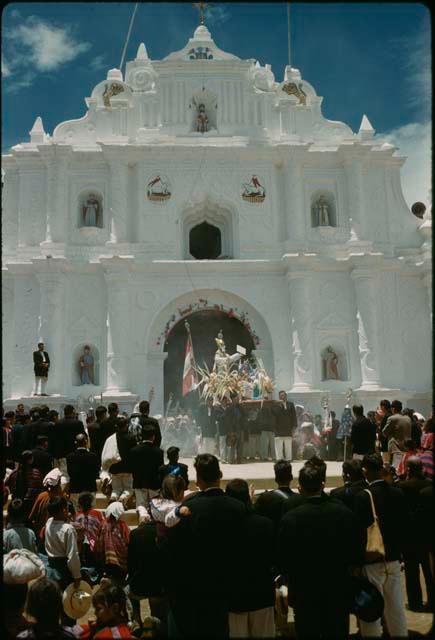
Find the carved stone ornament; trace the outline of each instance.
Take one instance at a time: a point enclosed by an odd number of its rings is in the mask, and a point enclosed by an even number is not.
[[[266,192],[257,175],[252,175],[251,179],[242,184],[242,191],[241,195],[242,199],[248,202],[253,203],[263,203],[266,197]]]
[[[105,89],[102,95],[104,105],[107,109],[111,107],[110,98],[124,92],[124,89],[122,85],[118,83],[111,83],[109,86],[108,82],[105,86]]]
[[[150,201],[155,202],[163,202],[170,199],[171,195],[171,191],[168,179],[163,174],[157,174],[150,179],[147,185],[147,197]]]
[[[306,95],[302,88],[302,84],[297,85],[296,83],[290,82],[283,85],[282,89],[286,94],[291,95],[295,95],[299,100],[299,104],[306,105]]]

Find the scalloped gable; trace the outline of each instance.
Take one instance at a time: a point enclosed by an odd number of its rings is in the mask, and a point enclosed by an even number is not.
[[[184,48],[176,52],[174,52],[163,58],[164,61],[181,60],[208,59],[219,60],[241,60],[237,56],[223,51],[217,47],[212,38],[210,33],[205,25],[200,25],[194,32],[193,38],[190,38]]]

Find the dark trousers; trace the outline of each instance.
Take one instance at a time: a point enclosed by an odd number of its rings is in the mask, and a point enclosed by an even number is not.
[[[224,603],[215,597],[201,600],[197,598],[175,598],[171,597],[169,602],[168,619],[168,639],[178,639],[203,638],[221,640],[229,637],[228,614],[228,603]]]
[[[415,609],[421,607],[423,603],[422,598],[422,593],[420,577],[420,565],[421,565],[426,585],[429,605],[434,606],[434,590],[433,579],[431,573],[428,551],[417,547],[413,549],[409,549],[404,553],[405,575],[406,588],[409,607]]]
[[[299,605],[295,603],[294,608],[295,630],[297,640],[344,640],[348,637],[349,631],[349,615],[343,608],[341,603],[336,604],[321,602],[322,603],[310,602],[310,594],[306,593],[306,603]]]

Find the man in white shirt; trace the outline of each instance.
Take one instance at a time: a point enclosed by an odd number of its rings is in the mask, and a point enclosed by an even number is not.
[[[81,579],[81,566],[77,543],[77,536],[76,531],[72,524],[68,523],[68,517],[67,500],[63,497],[56,497],[48,506],[49,518],[45,527],[45,547],[48,558],[48,569],[47,576],[57,582],[62,591],[73,581],[74,585],[78,589]]]

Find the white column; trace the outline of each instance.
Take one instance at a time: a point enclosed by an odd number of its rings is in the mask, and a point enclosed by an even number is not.
[[[4,182],[2,192],[2,213],[4,252],[15,251],[18,241],[18,191],[19,181],[18,166],[14,163],[6,161],[3,162],[3,168],[5,172]]]
[[[147,389],[154,388],[155,394],[151,404],[151,415],[159,414],[163,415],[164,411],[164,363],[168,356],[168,352],[149,352],[147,355],[146,378],[147,382]]]
[[[123,392],[128,390],[128,369],[129,365],[128,350],[128,345],[130,337],[129,324],[129,309],[128,272],[121,268],[117,270],[105,268],[105,277],[107,288],[107,383],[106,392]]]
[[[361,369],[361,389],[369,389],[378,388],[380,384],[379,341],[379,332],[380,328],[377,315],[382,308],[380,305],[381,296],[379,294],[378,280],[376,274],[371,271],[364,269],[354,269],[351,273],[355,288],[357,313],[358,335]],[[400,349],[400,344],[396,346]]]
[[[364,203],[363,180],[361,159],[357,158],[346,160],[344,164],[347,183],[347,201],[348,203],[347,212],[342,211],[337,213],[337,226],[347,226],[351,223],[347,220],[352,219],[352,225],[358,237],[370,237],[369,231],[366,227],[367,223],[367,218],[364,213]]]
[[[10,397],[12,388],[12,347],[14,335],[14,285],[12,275],[7,272],[7,270],[2,270],[2,359],[3,377],[2,375],[3,386],[2,391],[4,400]]]
[[[127,242],[127,219],[128,197],[128,168],[125,160],[119,159],[111,159],[109,162],[110,170],[111,192],[110,196],[111,200],[111,220],[110,243],[122,243]]]
[[[432,272],[428,271],[430,272],[425,273],[422,279],[427,291],[427,299],[429,307],[430,314],[432,315],[433,310],[432,305]]]
[[[48,392],[64,394],[65,371],[71,366],[70,361],[65,361],[65,320],[64,316],[65,296],[65,287],[64,274],[59,272],[36,273],[40,288],[40,321],[38,341],[43,341],[50,356],[50,368],[48,380]]]
[[[311,277],[308,272],[300,271],[291,271],[287,275],[289,285],[290,301],[290,315],[292,339],[293,363],[294,372],[293,387],[293,391],[310,391],[313,387],[313,342],[311,316],[311,309],[313,301],[311,294]]]
[[[284,169],[285,187],[285,191],[283,199],[284,203],[284,209],[286,213],[287,235],[289,242],[300,242],[304,239],[306,231],[306,218],[309,226],[311,223],[311,211],[305,211],[304,203],[301,158],[296,156],[289,161]]]
[[[56,213],[58,196],[59,174],[59,168],[56,159],[53,157],[47,161],[47,169],[46,178],[47,182],[46,193],[46,229],[45,242],[49,243],[53,242],[52,228],[56,217]]]

